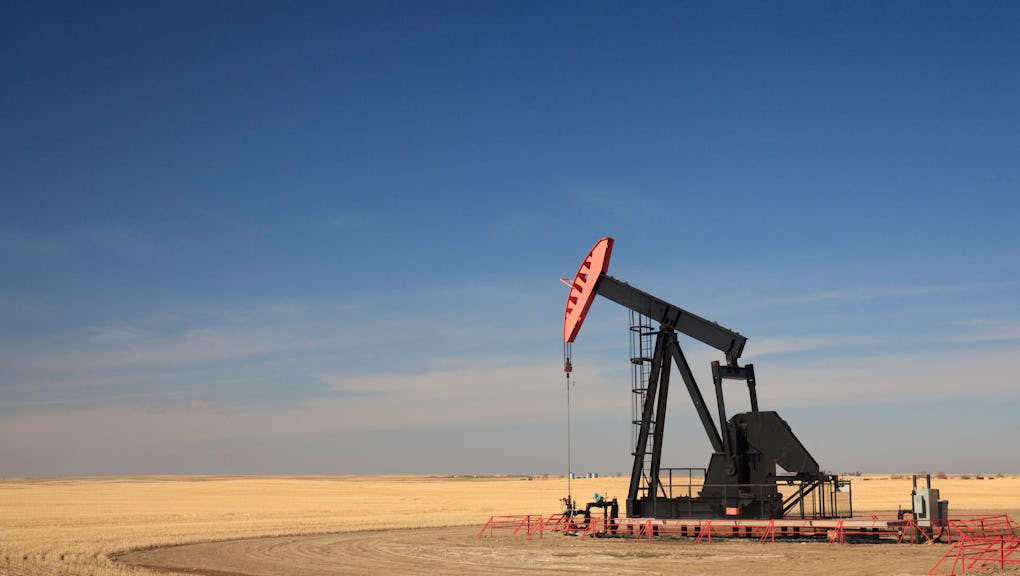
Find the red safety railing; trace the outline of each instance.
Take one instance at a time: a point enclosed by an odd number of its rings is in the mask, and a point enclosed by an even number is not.
[[[536,534],[542,538],[546,529],[547,524],[556,524],[558,515],[546,517],[539,515],[505,515],[503,516],[491,516],[475,537],[479,538],[485,535],[493,537],[496,532],[509,532],[514,535],[524,532],[529,540]]]
[[[1008,538],[1020,535],[1020,526],[1012,518],[1005,514],[997,515],[953,515],[949,521],[949,537],[950,541],[961,538],[975,538],[998,537]]]
[[[554,514],[549,516],[533,515],[492,516],[479,532],[478,537],[499,533],[524,534],[530,539],[537,534],[541,539],[547,531],[592,538],[610,536],[650,541],[654,537],[671,537],[690,538],[696,543],[710,543],[713,537],[757,539],[760,543],[773,542],[778,538],[824,539],[830,543],[843,544],[849,540],[864,541],[894,540],[901,544],[933,543],[944,539],[951,544],[955,541],[969,540],[968,548],[978,539],[1001,538],[1008,542],[1020,538],[1020,526],[1007,515],[954,515],[947,524],[934,526],[922,525],[910,517],[900,518],[896,515],[874,515],[864,518],[821,520],[780,519],[776,520],[739,520],[619,518],[615,519]]]
[[[844,543],[849,539],[866,539],[895,538],[898,543],[933,542],[931,529],[917,525],[912,519],[884,521],[877,519],[859,521],[849,520],[816,521],[774,520],[617,519],[569,517],[559,513],[547,517],[526,515],[491,516],[477,536],[492,536],[499,532],[543,537],[545,532],[558,532],[592,538],[610,536],[650,541],[654,537],[668,537],[691,538],[696,543],[710,543],[713,537],[757,539],[760,543],[775,542],[776,538],[822,538],[831,543]]]
[[[965,536],[955,542],[927,573],[931,576],[964,574],[993,568],[997,568],[1001,571],[1010,566],[1020,566],[1020,555],[1014,556],[1015,552],[1020,548],[1020,536],[1010,537],[969,537]]]
[[[549,531],[564,532],[569,530],[569,526],[570,518],[566,515],[562,513],[551,515],[545,519],[544,526],[544,530]]]

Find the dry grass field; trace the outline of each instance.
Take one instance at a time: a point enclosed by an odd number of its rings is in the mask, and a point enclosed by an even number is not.
[[[326,543],[318,552],[331,563],[321,573],[344,573],[344,556],[362,554],[367,563],[380,555],[379,542],[387,542],[386,554],[402,561],[387,570],[406,573],[431,571],[437,558],[456,550],[464,557],[458,573],[500,572],[499,562],[509,562],[506,574],[522,569],[522,558],[569,558],[565,567],[544,566],[554,572],[598,560],[600,543],[579,543],[573,539],[549,538],[540,543],[517,538],[476,540],[471,537],[490,514],[555,513],[567,487],[565,479],[471,478],[440,478],[416,476],[351,476],[343,477],[136,477],[0,481],[0,576],[76,574],[102,576],[154,573],[112,558],[117,552],[258,537],[352,533],[341,547]],[[955,512],[1003,511],[1020,517],[1020,477],[952,478],[933,480]],[[890,512],[909,503],[910,477],[877,476],[854,478],[854,505],[857,512]],[[574,479],[574,499],[584,503],[594,491],[611,496],[625,495],[626,478]],[[694,548],[680,543],[663,550],[622,542],[612,544],[612,554],[676,556]],[[274,569],[255,565],[239,567],[223,545],[207,553],[220,559],[219,573],[272,574]],[[758,548],[734,549],[711,544],[714,556],[758,558],[772,553]],[[833,574],[842,571],[830,563],[847,554],[822,546],[810,548],[810,554],[822,554],[819,566],[830,566]],[[278,547],[296,546],[299,554],[308,554],[312,540],[290,539]],[[922,557],[915,573],[924,574],[935,551],[905,553]],[[466,528],[411,532],[392,529],[458,527]],[[446,542],[442,551],[428,543]],[[789,568],[772,573],[798,573]],[[318,573],[310,567],[301,573]]]

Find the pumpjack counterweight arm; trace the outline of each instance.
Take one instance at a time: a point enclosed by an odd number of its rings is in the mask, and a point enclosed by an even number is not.
[[[754,448],[774,459],[778,465],[788,472],[816,477],[821,473],[819,465],[795,435],[786,421],[775,412],[750,412],[737,415],[733,418],[735,424],[744,429],[747,440]]]
[[[747,340],[744,336],[660,299],[604,273],[600,276],[596,289],[597,293],[631,310],[659,322],[663,327],[676,330],[723,352],[726,357],[727,364],[735,366],[742,353]]]

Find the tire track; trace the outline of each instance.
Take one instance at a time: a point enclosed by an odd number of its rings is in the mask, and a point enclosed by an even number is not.
[[[521,574],[540,575],[578,572],[648,576],[681,572],[689,574],[718,574],[751,573],[761,576],[833,574],[861,575],[924,575],[943,550],[939,547],[880,545],[842,545],[783,543],[763,545],[753,541],[731,540],[700,544],[682,541],[637,542],[619,539],[594,541],[554,536],[529,541],[521,537],[474,538],[475,527],[394,530],[264,538],[205,543],[131,552],[116,557],[117,562],[160,571],[208,576],[318,576],[398,574],[405,575],[443,574],[452,576]]]

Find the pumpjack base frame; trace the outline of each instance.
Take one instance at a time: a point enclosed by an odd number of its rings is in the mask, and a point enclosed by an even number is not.
[[[816,481],[790,480],[775,484],[737,485],[704,485],[698,490],[690,485],[666,486],[669,492],[684,492],[692,495],[651,497],[645,496],[626,500],[626,516],[632,518],[761,520],[780,519],[828,519],[849,518],[854,515],[850,482],[831,476]]]

